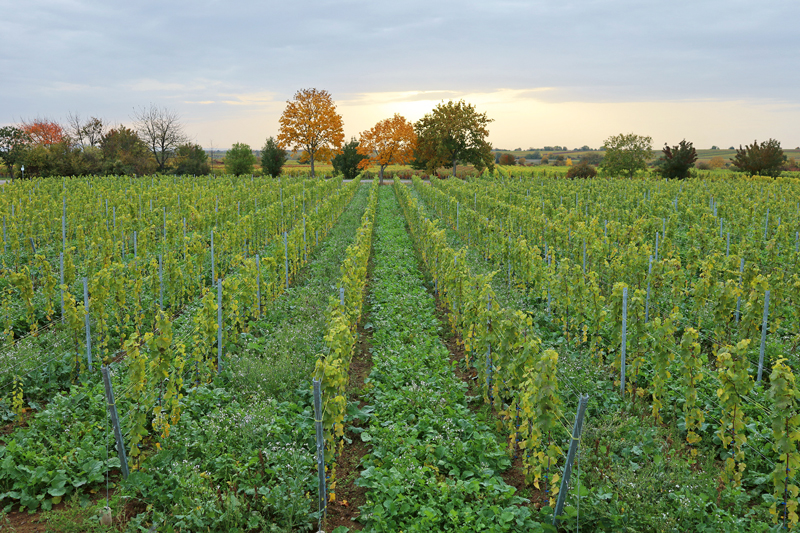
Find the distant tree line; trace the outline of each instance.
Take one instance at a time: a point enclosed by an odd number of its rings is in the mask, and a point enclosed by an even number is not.
[[[110,126],[96,116],[83,121],[79,115],[70,114],[66,125],[53,120],[40,118],[17,125],[0,127],[0,159],[12,177],[24,175],[30,176],[58,176],[128,174],[142,175],[156,172],[180,174],[205,174],[210,172],[208,158],[202,147],[190,141],[184,133],[177,115],[166,109],[152,106],[135,111],[133,128],[122,125]]]
[[[684,179],[693,176],[696,170],[710,170],[728,168],[751,175],[778,176],[784,170],[798,170],[798,162],[793,158],[787,158],[777,140],[772,139],[760,143],[756,142],[738,149],[731,147],[736,153],[730,162],[721,156],[715,156],[708,160],[699,161],[696,149],[685,139],[675,146],[665,145],[658,157],[654,157],[651,138],[634,134],[622,134],[607,138],[600,150],[585,153],[591,150],[587,145],[575,150],[583,152],[569,159],[562,153],[549,153],[530,148],[525,156],[518,156],[512,151],[494,148],[495,163],[501,165],[527,165],[534,164],[572,167],[566,175],[571,178],[595,177],[599,172],[606,176],[633,177],[639,172],[651,171],[669,179]],[[711,150],[720,150],[716,145]],[[544,148],[564,148],[557,146]]]
[[[542,148],[535,148],[531,147],[526,150],[522,150],[520,147],[511,150],[495,147],[491,149],[495,152],[508,152],[512,151],[517,152],[523,151],[532,152],[568,152],[566,151],[581,152],[602,150],[604,148],[599,148],[595,149],[585,145],[579,148],[570,149],[565,146],[560,146],[556,145],[554,146],[545,146]]]
[[[570,166],[567,178],[588,178],[596,176],[600,172],[606,176],[624,177],[631,178],[641,172],[652,171],[667,179],[684,179],[694,176],[695,169],[706,170],[719,169],[729,166],[734,170],[752,175],[779,176],[782,171],[797,168],[797,163],[793,158],[788,160],[778,141],[773,139],[759,143],[755,141],[750,145],[736,149],[736,154],[728,164],[722,156],[713,156],[710,161],[698,162],[697,152],[692,143],[685,140],[674,146],[664,145],[659,158],[654,157],[651,137],[631,133],[612,136],[605,140],[602,148],[597,152],[581,154],[574,158],[579,163],[573,164],[573,158],[568,158],[562,153],[542,153],[536,151],[526,157],[518,157],[512,152],[495,150],[495,163],[502,165],[526,165],[530,159],[542,165]]]
[[[604,144],[605,152],[600,167],[607,175],[633,177],[637,172],[647,170],[649,162],[653,157],[650,137],[631,133],[608,137]],[[778,177],[787,165],[787,158],[777,140],[770,139],[759,144],[756,140],[750,145],[737,149],[731,165],[734,170],[752,175]],[[670,146],[665,144],[660,157],[652,163],[654,170],[666,179],[684,179],[692,177],[697,161],[697,152],[690,141],[682,140],[678,145]],[[724,160],[716,155],[708,165],[711,168],[723,168]]]
[[[299,153],[301,163],[308,162],[314,177],[316,162],[332,163],[335,172],[352,179],[371,165],[378,165],[380,180],[389,165],[406,165],[433,174],[444,168],[455,177],[458,165],[472,165],[478,171],[500,165],[528,164],[526,158],[507,152],[502,154],[488,143],[488,125],[493,121],[462,100],[441,103],[413,124],[398,114],[382,120],[345,144],[342,120],[329,93],[323,90],[304,89],[297,92],[282,113],[278,138],[268,137],[261,151],[261,165],[264,175],[279,176],[290,152]],[[66,125],[45,118],[0,128],[0,159],[10,175],[47,176],[114,174],[144,175],[155,172],[179,174],[207,174],[211,170],[208,157],[203,148],[189,140],[176,112],[152,105],[134,110],[132,127],[108,125],[95,116],[83,121],[80,116],[70,114]],[[545,146],[541,151],[529,149],[527,156],[542,165],[569,166],[568,178],[589,178],[598,175],[631,178],[650,168],[668,180],[692,177],[695,167],[721,168],[727,165],[721,155],[697,164],[697,150],[686,139],[674,146],[665,145],[659,158],[654,160],[651,137],[631,133],[610,136],[599,150],[592,152],[588,146],[573,150],[576,164],[565,146]],[[784,168],[794,167],[796,162],[787,158],[776,139],[739,147],[731,163],[733,169],[753,175],[778,176]],[[236,175],[252,173],[257,160],[249,145],[237,142],[225,155],[225,171]]]
[[[398,114],[383,120],[345,145],[341,118],[329,93],[323,90],[304,89],[297,92],[282,113],[278,138],[268,137],[261,151],[261,165],[264,175],[279,176],[290,151],[301,154],[298,161],[310,163],[312,177],[317,162],[332,162],[336,172],[352,178],[371,165],[378,165],[380,179],[388,166],[410,164],[431,174],[444,167],[450,169],[455,177],[458,164],[473,165],[478,171],[495,166],[487,139],[489,118],[464,101],[442,103],[414,124]],[[176,112],[153,105],[134,111],[132,127],[120,126],[110,127],[98,118],[92,117],[85,121],[76,115],[70,115],[67,125],[43,118],[0,129],[0,158],[11,176],[62,176],[97,174],[127,174],[142,175],[156,172],[182,174],[204,174],[210,172],[209,158],[201,146],[188,141]],[[252,173],[257,160],[248,144],[236,142],[223,159],[226,172],[236,174]]]

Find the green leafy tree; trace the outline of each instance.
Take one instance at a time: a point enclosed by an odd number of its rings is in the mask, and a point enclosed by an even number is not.
[[[733,166],[739,171],[748,173],[750,175],[758,175],[776,177],[781,174],[782,167],[786,161],[786,158],[778,140],[770,139],[760,144],[756,141],[751,145],[739,148],[733,160]]]
[[[345,180],[355,179],[359,172],[359,164],[368,157],[359,153],[358,152],[359,141],[351,137],[351,141],[345,144],[340,153],[333,157],[332,161],[334,172],[343,174]]]
[[[659,172],[664,179],[685,179],[690,177],[690,171],[697,160],[697,152],[692,143],[682,140],[678,145],[671,147],[665,144],[662,150],[663,154],[656,163]]]
[[[20,162],[25,164],[25,171],[24,176],[30,178],[40,176],[45,177],[55,175],[55,169],[56,163],[55,158],[48,145],[40,144],[33,144],[26,147],[24,155]]]
[[[409,165],[412,169],[421,171],[425,171],[427,168],[428,161],[425,159],[419,149],[418,143],[413,150],[413,159],[410,161]]]
[[[103,135],[100,144],[102,159],[103,171],[108,174],[125,175],[135,174],[142,175],[152,173],[157,167],[155,159],[149,151],[147,145],[142,141],[134,130],[122,126],[110,130]]]
[[[492,120],[487,117],[485,113],[477,113],[473,105],[461,101],[455,102],[440,103],[434,110],[415,123],[414,128],[417,135],[417,155],[426,162],[426,169],[432,175],[437,168],[452,166],[452,176],[456,175],[457,162],[474,165],[477,170],[481,171],[486,167],[494,169],[494,161],[491,146],[486,139],[489,133],[487,127]]]
[[[192,143],[186,143],[177,147],[174,160],[175,164],[174,173],[181,175],[205,175],[210,173],[210,166],[206,152],[200,145]]]
[[[81,148],[66,139],[59,142],[48,144],[37,144],[29,147],[26,151],[24,158],[26,176],[40,176],[44,177],[57,176],[72,176],[101,173],[102,169],[101,162],[96,149],[91,149],[85,153]]]
[[[647,162],[652,156],[652,138],[648,136],[642,136],[631,133],[612,136],[605,140],[604,145],[606,149],[602,165],[603,170],[614,176],[626,176],[631,179],[638,170],[645,170]]]
[[[0,158],[6,166],[13,180],[14,175],[13,170],[14,165],[20,161],[24,153],[26,144],[30,141],[29,137],[22,129],[12,126],[0,127]]]
[[[285,163],[288,155],[287,151],[281,148],[278,143],[273,137],[269,137],[266,141],[261,153],[261,163],[264,175],[269,175],[274,178],[279,176]]]
[[[227,152],[224,159],[225,168],[227,173],[236,175],[251,174],[253,171],[253,167],[256,162],[256,158],[248,144],[242,143],[236,143]]]

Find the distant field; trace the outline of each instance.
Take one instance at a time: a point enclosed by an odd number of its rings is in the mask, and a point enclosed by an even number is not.
[[[731,150],[727,149],[723,150],[709,150],[704,149],[702,150],[698,150],[698,161],[710,161],[711,158],[719,156],[728,161],[732,160],[736,154],[736,150]],[[789,158],[800,158],[800,149],[794,148],[796,149],[784,149],[784,154]]]
[[[310,171],[310,164],[302,164],[295,160],[289,160],[284,164],[284,169],[289,170],[305,170]],[[329,174],[333,172],[333,167],[331,164],[315,163],[315,171],[317,172]],[[224,163],[220,160],[215,160],[212,164],[212,172],[224,172]],[[409,166],[391,165],[385,170],[394,172],[395,171],[403,170],[414,171]],[[377,173],[380,167],[374,165],[369,168],[370,171]],[[256,164],[253,170],[260,170],[261,168],[260,164]]]
[[[720,156],[727,160],[731,160],[735,156],[736,150],[724,149],[717,150],[705,149],[697,149],[699,161],[707,161],[716,156]],[[598,154],[603,155],[604,151],[555,151],[551,152],[539,151],[542,154],[550,154],[551,158],[558,155],[562,155],[566,158],[570,158],[576,160],[581,158],[588,154]],[[524,157],[529,160],[535,152],[527,150],[523,151],[504,150],[494,152],[500,154],[511,154],[517,157]],[[788,149],[784,148],[785,155],[789,158],[794,157],[795,159],[800,158],[800,148]],[[661,147],[656,147],[653,151],[656,158],[660,156],[661,152]]]
[[[722,149],[718,150],[704,149],[698,149],[698,162],[709,162],[713,157],[720,156],[727,162],[732,160],[737,150]],[[550,175],[561,175],[567,173],[568,167],[558,167],[551,165],[546,167],[536,166],[523,173],[527,175],[547,172]],[[560,154],[576,162],[586,155],[591,154],[598,154],[603,155],[605,151],[563,151],[559,152],[547,152],[552,157]],[[289,160],[284,167],[288,170],[310,170],[310,164],[301,164],[296,160]],[[518,157],[531,158],[532,151],[521,151],[505,150],[496,152],[502,154],[508,153]],[[333,167],[329,164],[315,164],[315,171],[322,173],[333,173]],[[785,155],[790,158],[800,159],[800,148],[784,149]],[[224,163],[220,160],[215,160],[212,165],[212,173],[219,173],[224,172]],[[412,168],[408,166],[392,165],[385,169],[390,172],[396,172],[401,170],[413,172]],[[504,171],[513,174],[519,174],[522,167],[516,166],[503,166]],[[784,172],[784,176],[798,177],[798,172]],[[655,158],[660,157],[661,149],[653,151]],[[376,166],[372,166],[369,170],[375,173],[380,169]],[[256,165],[253,170],[259,170],[261,165]]]

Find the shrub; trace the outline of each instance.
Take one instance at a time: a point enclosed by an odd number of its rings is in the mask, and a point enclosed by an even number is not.
[[[733,161],[733,165],[738,170],[753,175],[758,175],[776,177],[781,174],[782,168],[786,161],[786,158],[778,140],[770,139],[768,141],[759,143],[755,141],[752,145],[746,146],[743,150],[740,146]]]
[[[287,152],[279,146],[277,142],[272,136],[266,139],[261,155],[261,164],[264,174],[272,176],[273,178],[277,177],[281,174],[282,168],[287,158]]]
[[[683,140],[677,146],[669,147],[666,143],[662,151],[663,154],[656,163],[659,172],[664,179],[685,179],[690,177],[690,170],[697,160],[697,153],[691,142]],[[708,165],[705,169],[711,169]]]
[[[593,178],[597,176],[597,171],[595,167],[591,165],[584,161],[581,161],[579,164],[571,166],[566,176],[570,179],[583,178],[581,179]]]
[[[210,173],[210,166],[208,160],[208,156],[201,146],[191,143],[188,143],[178,146],[173,161],[175,165],[173,172],[179,175],[205,175]]]
[[[719,156],[716,156],[712,157],[709,163],[710,167],[714,169],[720,169],[725,167],[725,161],[723,157]]]
[[[515,165],[516,163],[516,159],[513,154],[506,153],[499,156],[499,164],[502,165]]]
[[[355,138],[351,138],[351,140],[343,146],[342,151],[333,158],[332,163],[335,173],[341,173],[346,180],[354,180],[359,173],[359,164],[364,160],[369,158],[357,152],[359,143]],[[372,174],[368,172],[363,172],[363,179],[371,179]]]

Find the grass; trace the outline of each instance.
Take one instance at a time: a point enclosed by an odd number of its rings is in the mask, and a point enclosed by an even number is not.
[[[240,350],[231,354],[232,366],[236,368],[233,379],[234,386],[246,394],[254,394],[283,400],[292,397],[297,386],[302,382],[309,379],[316,360],[316,355],[322,351],[326,326],[324,312],[335,293],[337,280],[341,277],[340,265],[346,249],[352,242],[366,205],[370,185],[364,183],[340,219],[337,225],[303,271],[297,281],[286,294],[265,311],[262,319],[251,324],[250,332],[243,335]]]
[[[106,533],[110,531],[124,531],[124,525],[126,517],[126,511],[123,503],[118,496],[113,495],[108,503],[110,508],[118,510],[116,514],[112,513],[112,527],[103,526],[100,522],[100,518],[106,506],[106,500],[102,499],[87,504],[75,496],[71,497],[61,509],[47,512],[42,514],[40,521],[46,525],[45,533]]]

